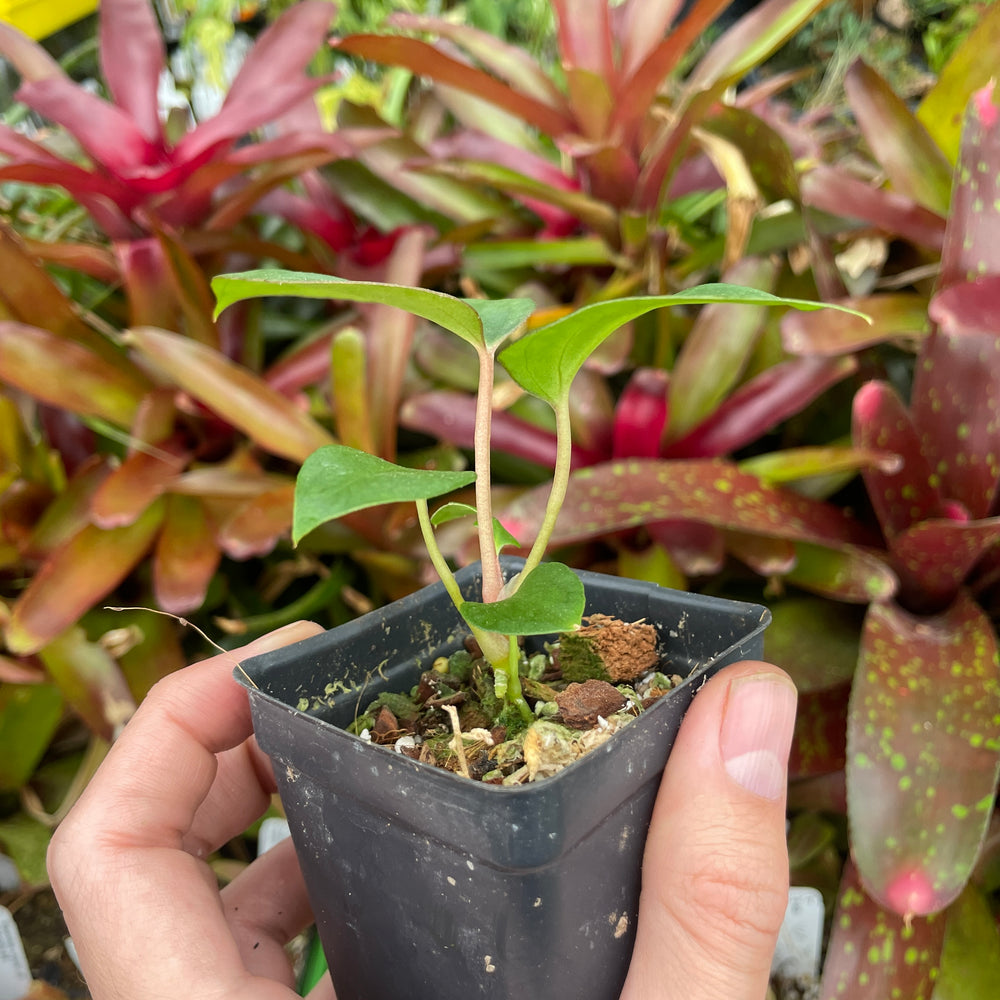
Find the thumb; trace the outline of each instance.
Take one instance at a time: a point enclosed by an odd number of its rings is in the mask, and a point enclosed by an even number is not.
[[[636,943],[622,1000],[761,1000],[766,996],[771,960],[787,903],[788,867],[785,833],[786,771],[797,700],[794,685],[784,673],[767,663],[745,662],[724,669],[699,692],[688,711],[664,773],[647,841]]]

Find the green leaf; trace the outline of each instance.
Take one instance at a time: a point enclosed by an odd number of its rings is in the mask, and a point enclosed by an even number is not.
[[[270,296],[291,296],[342,301],[367,302],[397,307],[442,326],[478,348],[484,346],[493,349],[524,322],[534,307],[530,299],[495,300],[463,300],[443,293],[420,288],[376,282],[350,281],[330,275],[294,272],[278,269],[263,269],[219,276],[211,282],[218,301],[216,317],[230,305],[246,299]]]
[[[779,297],[763,291],[722,283],[702,285],[670,295],[625,298],[592,303],[533,332],[507,347],[500,354],[501,363],[522,388],[555,406],[567,397],[574,377],[594,350],[623,324],[660,307],[720,303],[788,307],[805,310],[833,308],[860,316],[855,310],[817,302]]]
[[[52,830],[40,822],[21,812],[0,821],[0,846],[9,857],[13,860],[24,883],[29,886],[43,886],[49,884],[45,861]]]
[[[932,1000],[991,1000],[996,996],[997,984],[1000,979],[1000,935],[989,904],[980,889],[970,883],[949,910],[939,976]]]
[[[537,635],[569,630],[579,625],[585,605],[585,596],[582,582],[572,570],[560,563],[542,563],[523,579],[518,589],[512,596],[493,603],[464,602],[459,609],[462,615],[471,626],[505,635]]]
[[[403,468],[372,455],[341,445],[331,445],[318,449],[305,460],[296,483],[292,533],[294,543],[323,523],[366,508],[383,504],[432,498],[469,485],[476,480],[475,472],[456,472]]]
[[[45,751],[62,715],[63,700],[57,688],[51,684],[18,684],[0,683],[0,791],[18,790],[30,777]]]
[[[443,505],[436,510],[431,517],[431,523],[435,526],[468,516],[476,517],[477,513],[475,507],[464,503],[452,502]],[[496,550],[498,554],[505,546],[510,545],[520,548],[521,542],[509,532],[497,518],[493,518],[493,533]]]

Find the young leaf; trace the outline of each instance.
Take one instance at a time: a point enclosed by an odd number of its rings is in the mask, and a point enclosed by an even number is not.
[[[561,563],[542,563],[524,578],[518,590],[511,596],[493,603],[464,602],[458,610],[469,624],[480,629],[505,635],[540,635],[571,629],[578,625],[585,606],[584,586],[574,572]]]
[[[825,303],[778,297],[766,292],[722,283],[699,285],[681,292],[661,296],[633,297],[592,303],[535,331],[507,347],[500,354],[501,362],[516,382],[529,392],[556,406],[566,399],[574,377],[595,349],[612,333],[627,322],[660,307],[721,303],[788,307],[806,310],[834,308],[856,315],[856,311],[840,306],[829,306]]]
[[[406,468],[395,465],[375,456],[340,445],[330,445],[317,450],[305,460],[298,477],[295,494],[292,534],[295,543],[315,528],[327,521],[376,505],[432,498],[469,485],[477,479],[474,472],[455,472]]]
[[[464,503],[452,502],[443,505],[436,510],[430,519],[432,524],[436,526],[468,516],[476,516],[477,512],[473,506]],[[504,547],[508,545],[519,547],[521,543],[508,531],[498,519],[493,518],[493,533],[497,554]]]

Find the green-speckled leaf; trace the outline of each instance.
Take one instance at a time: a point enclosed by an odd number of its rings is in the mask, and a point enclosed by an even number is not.
[[[917,617],[890,603],[870,606],[866,619],[858,671],[853,688],[848,728],[848,802],[853,854],[866,889],[880,905],[901,914],[928,914],[942,909],[956,898],[970,877],[992,812],[1000,757],[1000,690],[995,633],[987,616],[968,596],[962,593],[951,607],[936,616]]]
[[[320,524],[366,508],[384,504],[432,498],[469,485],[477,479],[474,472],[456,472],[407,468],[398,466],[372,455],[341,445],[331,445],[319,449],[309,456],[303,464],[296,482],[292,535],[295,544]]]
[[[907,920],[895,913],[884,909],[865,893],[853,864],[848,860],[844,870],[835,911],[819,995],[820,1000],[886,1000],[897,997],[901,1000],[930,1000],[940,961],[946,921],[943,915]]]
[[[939,328],[923,343],[914,375],[911,408],[923,452],[939,480],[945,497],[960,501],[973,518],[982,518],[991,512],[1000,473],[1000,273],[977,283],[960,282],[936,296],[931,305],[931,314]],[[994,231],[1000,231],[1000,213]]]
[[[585,595],[583,585],[575,573],[562,563],[542,563],[525,577],[513,596],[492,603],[464,602],[460,608],[461,615],[473,626],[505,635],[542,635],[569,630],[579,624],[585,605]]]

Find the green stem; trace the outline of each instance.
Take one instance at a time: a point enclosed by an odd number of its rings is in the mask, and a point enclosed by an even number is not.
[[[482,570],[482,598],[484,603],[497,601],[503,586],[503,581],[493,533],[490,461],[492,402],[495,363],[493,354],[486,347],[479,351],[479,380],[474,439],[474,459],[476,475],[475,489],[479,545]]]
[[[419,525],[429,557],[459,614],[465,599],[447,562],[437,545],[426,499],[417,499],[416,504]],[[490,664],[496,670],[499,663],[502,670],[507,654],[505,637],[479,629],[468,623],[472,633]]]
[[[552,483],[541,526],[527,558],[524,568],[520,575],[522,579],[541,562],[552,536],[558,516],[567,492],[571,467],[572,439],[571,422],[568,398],[564,398],[555,406],[557,451]]]
[[[506,700],[508,704],[516,707],[525,721],[530,722],[534,720],[535,716],[523,695],[519,671],[520,653],[516,637],[508,636],[508,652],[505,670],[507,677]]]

